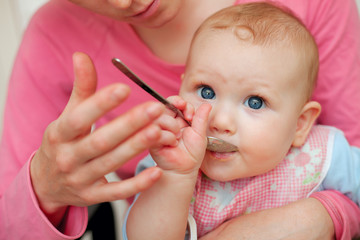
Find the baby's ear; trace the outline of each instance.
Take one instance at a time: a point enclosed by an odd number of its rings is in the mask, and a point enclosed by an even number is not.
[[[321,111],[321,107],[319,103],[314,101],[309,101],[311,102],[306,103],[302,110],[297,122],[297,127],[294,140],[293,141],[292,146],[297,147],[299,147],[303,145],[312,127],[315,122]]]

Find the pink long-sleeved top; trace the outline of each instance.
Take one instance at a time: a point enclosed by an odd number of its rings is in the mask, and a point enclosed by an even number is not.
[[[130,25],[103,17],[76,6],[65,0],[51,0],[35,14],[26,31],[15,62],[10,82],[5,112],[3,133],[0,150],[0,239],[75,239],[83,233],[87,224],[87,208],[70,206],[64,220],[64,229],[61,233],[49,222],[39,207],[31,183],[29,168],[33,152],[40,146],[43,133],[48,124],[59,116],[66,104],[72,89],[73,79],[72,54],[78,50],[90,55],[96,65],[100,88],[115,82],[122,82],[131,86],[133,92],[127,102],[98,121],[97,126],[101,126],[128,109],[144,101],[153,99],[123,76],[111,63],[111,58],[116,57],[120,58],[135,72],[165,96],[177,94],[180,84],[180,76],[184,70],[184,65],[174,65],[163,61],[154,55],[135,33]],[[360,109],[358,105],[360,100],[360,26],[356,6],[354,0],[296,0],[290,1],[280,0],[299,16],[314,35],[320,49],[320,70],[318,84],[314,96],[324,107],[319,123],[335,126],[343,130],[351,143],[360,146]],[[337,239],[347,239],[358,230],[360,221],[360,209],[338,192],[320,192],[313,196],[321,201],[328,210],[335,224]],[[121,168],[118,173],[121,178],[127,178],[133,176],[136,163],[146,154],[144,153]]]

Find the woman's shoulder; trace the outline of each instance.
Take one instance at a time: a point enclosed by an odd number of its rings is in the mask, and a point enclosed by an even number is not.
[[[121,37],[128,39],[134,35],[131,28],[127,23],[116,21],[107,17],[100,15],[78,6],[66,0],[51,0],[41,7],[33,16],[25,32],[24,37],[25,42],[35,44],[38,52],[51,47],[50,51],[54,51],[61,55],[69,55],[76,51],[80,51],[85,52],[91,56],[95,56],[104,49],[104,45],[110,37],[114,35],[117,37],[117,44],[116,48],[121,48],[126,46]],[[44,47],[39,49],[39,43]]]
[[[38,9],[33,16],[29,24],[28,28],[38,28],[44,31],[49,34],[54,34],[64,36],[64,33],[72,33],[71,35],[79,36],[79,33],[95,34],[101,29],[105,29],[112,24],[112,20],[87,10],[72,3],[68,1],[60,0],[51,0]]]

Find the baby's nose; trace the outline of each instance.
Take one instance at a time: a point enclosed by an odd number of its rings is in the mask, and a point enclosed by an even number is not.
[[[233,113],[228,109],[222,109],[220,110],[215,110],[210,117],[209,127],[210,131],[211,131],[223,134],[227,134],[231,135],[235,133],[237,129],[236,123],[235,114]]]

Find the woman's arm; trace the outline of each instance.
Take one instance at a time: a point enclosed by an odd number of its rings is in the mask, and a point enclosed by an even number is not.
[[[224,223],[219,227],[210,233],[202,237],[201,240],[232,239],[263,240],[265,239],[304,240],[329,240],[334,239],[334,227],[331,218],[322,204],[317,200],[313,198],[307,198],[289,204],[283,207],[265,210],[238,217],[230,220]]]
[[[331,217],[334,225],[335,231],[335,235],[337,240],[347,240],[356,237],[360,237],[360,210],[358,206],[348,198],[341,193],[336,191],[329,190],[325,191],[314,193],[311,197],[315,198],[320,201],[327,211]]]
[[[319,192],[311,195],[320,201],[328,211],[333,220],[336,232],[336,239],[349,239],[354,236],[359,236],[360,232],[360,222],[359,224],[360,214],[359,206],[360,202],[360,178],[359,174],[360,170],[360,148],[350,146],[343,133],[338,130],[335,132],[332,153],[332,158],[330,167],[327,174],[320,187],[320,189],[331,190],[335,190],[339,192],[325,191],[327,192]],[[342,196],[342,192],[346,197]]]
[[[264,239],[265,236],[271,236],[266,239],[331,239],[336,236],[337,240],[347,240],[360,235],[360,208],[354,203],[359,203],[359,160],[360,152],[359,148],[351,147],[340,131],[336,131],[333,146],[331,166],[328,173],[321,186],[321,189],[329,189],[326,191],[322,191],[312,194],[310,198],[304,199],[279,208],[271,209],[242,216],[227,222],[211,233],[207,235],[204,239],[226,238],[232,235],[240,237],[251,236],[249,239]],[[340,191],[350,197],[353,201],[339,192]],[[339,191],[329,191],[330,189],[334,189]]]

